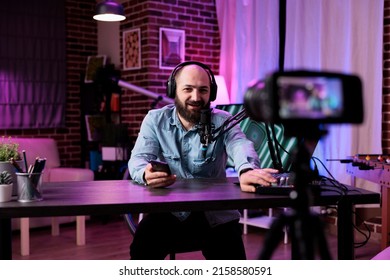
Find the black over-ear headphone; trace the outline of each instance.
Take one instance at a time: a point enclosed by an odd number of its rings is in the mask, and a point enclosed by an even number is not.
[[[214,101],[216,99],[217,91],[217,83],[216,83],[214,75],[211,69],[206,65],[202,63],[194,61],[187,61],[182,63],[181,63],[174,68],[167,82],[167,97],[171,98],[175,98],[176,92],[176,82],[175,77],[177,72],[183,67],[189,65],[197,65],[201,67],[207,71],[209,75],[210,81],[210,101]]]

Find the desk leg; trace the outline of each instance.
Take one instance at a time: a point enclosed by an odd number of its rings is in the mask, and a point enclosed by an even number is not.
[[[76,242],[78,246],[82,246],[86,244],[85,231],[85,220],[86,216],[76,216]]]
[[[338,243],[338,260],[353,260],[355,256],[354,247],[353,219],[353,212],[352,214],[353,207],[352,203],[345,200],[347,199],[343,199],[339,202],[337,211],[338,215],[337,221]]]
[[[383,250],[389,246],[390,246],[390,212],[388,211],[389,207],[390,199],[390,187],[386,186],[382,186],[382,202],[381,209],[382,226],[381,231],[382,229],[382,234],[381,239],[382,237],[381,245],[381,249]]]
[[[12,258],[12,238],[11,223],[11,219],[7,219],[4,218],[0,219],[0,259],[5,260],[11,260]]]

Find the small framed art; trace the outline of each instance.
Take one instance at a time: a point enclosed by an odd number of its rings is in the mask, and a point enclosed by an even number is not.
[[[87,66],[86,71],[84,82],[87,83],[93,83],[94,81],[95,75],[97,70],[101,67],[105,66],[106,62],[106,56],[104,55],[98,55],[96,56],[88,56]]]
[[[159,37],[159,69],[172,69],[178,64],[184,61],[185,55],[185,31],[176,29],[164,28],[160,28]]]
[[[106,125],[105,115],[85,115],[86,127],[88,141],[100,141],[102,138],[104,126]]]
[[[140,69],[141,67],[141,37],[140,28],[135,28],[137,29],[132,29],[123,31],[123,70]]]

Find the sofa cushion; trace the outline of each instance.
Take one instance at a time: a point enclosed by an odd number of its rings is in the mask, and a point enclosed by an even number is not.
[[[74,168],[60,167],[58,168],[52,168],[48,170],[48,181],[51,182],[73,181],[90,181],[94,180],[94,174],[92,170],[88,169],[78,168]]]
[[[19,144],[19,150],[20,152],[24,150],[26,151],[26,156],[28,165],[34,164],[36,157],[46,158],[46,163],[45,168],[52,168],[60,166],[60,159],[57,144],[55,140],[51,138],[12,138],[12,141]]]

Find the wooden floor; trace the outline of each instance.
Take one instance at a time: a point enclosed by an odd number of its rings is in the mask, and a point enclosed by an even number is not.
[[[61,234],[58,236],[51,236],[50,228],[32,229],[30,237],[30,256],[20,256],[20,236],[18,231],[13,232],[13,259],[20,260],[125,260],[129,259],[129,248],[132,238],[122,217],[116,216],[112,217],[103,217],[93,218],[87,221],[86,230],[86,238],[87,244],[84,246],[77,246],[75,242],[75,224],[61,225]],[[257,259],[264,245],[262,241],[267,230],[251,227],[249,227],[249,233],[243,237],[246,249],[248,259]],[[365,260],[370,259],[380,251],[380,246],[378,241],[371,241],[363,247],[355,249],[356,259]],[[281,243],[278,248],[274,251],[272,259],[282,260],[291,258],[290,244],[286,244]],[[328,243],[328,247],[335,260],[337,253],[337,239],[333,234],[327,233]],[[179,254],[175,258],[180,259],[201,260],[203,258],[200,252]]]

